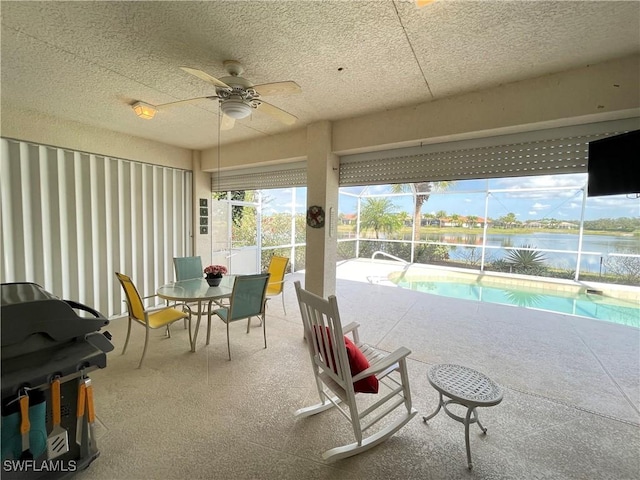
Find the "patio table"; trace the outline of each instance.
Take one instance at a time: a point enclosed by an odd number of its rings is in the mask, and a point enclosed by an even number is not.
[[[158,288],[156,293],[159,297],[167,300],[188,303],[193,303],[197,302],[198,306],[197,320],[193,335],[191,332],[191,322],[189,322],[189,332],[191,351],[196,352],[196,344],[202,313],[202,303],[208,303],[208,329],[210,329],[211,323],[211,307],[213,303],[231,296],[236,275],[224,275],[221,282],[218,286],[213,287],[208,284],[205,278],[199,278],[179,281],[164,285]]]
[[[503,393],[501,388],[485,375],[468,367],[452,364],[439,364],[430,368],[428,372],[428,379],[430,383],[439,393],[439,403],[437,409],[429,415],[422,418],[425,423],[439,412],[441,408],[453,419],[465,424],[465,438],[468,468],[472,468],[471,456],[469,440],[469,425],[476,422],[484,435],[488,430],[483,427],[477,416],[476,408],[493,406],[499,404],[503,398]],[[454,414],[446,407],[451,404],[461,405],[467,408],[467,412],[464,418]],[[444,401],[443,396],[448,396],[449,400]]]

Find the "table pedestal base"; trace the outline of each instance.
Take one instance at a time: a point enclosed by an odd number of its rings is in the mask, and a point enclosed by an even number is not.
[[[431,414],[422,418],[425,423],[436,415],[440,411],[441,407],[449,417],[465,425],[465,441],[468,465],[468,469],[472,469],[469,435],[469,425],[476,422],[483,433],[486,434],[487,429],[483,427],[478,418],[476,408],[470,408],[459,402],[451,399],[444,401],[442,393],[439,393],[439,403],[437,409]],[[467,413],[464,418],[453,413],[446,407],[450,404],[460,405],[467,408]]]

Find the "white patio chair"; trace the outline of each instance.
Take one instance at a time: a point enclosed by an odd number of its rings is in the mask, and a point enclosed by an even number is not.
[[[295,281],[295,287],[301,312],[313,371],[320,400],[319,404],[298,410],[295,415],[299,417],[312,416],[335,406],[351,424],[356,442],[333,448],[323,453],[324,460],[333,461],[355,455],[371,448],[388,439],[416,415],[417,411],[413,409],[405,358],[412,352],[403,346],[389,354],[360,342],[356,322],[351,323],[343,328],[341,324],[336,297],[331,295],[326,300],[301,288],[300,281]],[[366,404],[360,405],[360,399],[365,400],[366,393],[376,393],[376,398],[368,397]],[[376,428],[374,433],[364,436],[365,432],[375,424]],[[353,343],[344,335],[349,332],[353,338]]]

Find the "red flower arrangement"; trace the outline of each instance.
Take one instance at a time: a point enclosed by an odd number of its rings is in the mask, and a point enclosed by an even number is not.
[[[207,266],[204,270],[204,273],[208,276],[221,276],[228,273],[226,266],[222,265],[209,265],[211,266]]]

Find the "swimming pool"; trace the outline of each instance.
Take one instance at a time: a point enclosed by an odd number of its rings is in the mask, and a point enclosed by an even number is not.
[[[531,308],[565,314],[580,316],[640,328],[640,306],[631,301],[594,294],[575,292],[551,292],[547,289],[541,289],[519,286],[515,288],[504,285],[484,285],[478,282],[466,282],[460,279],[447,280],[416,277],[414,278],[401,275],[390,275],[389,279],[399,287],[432,294],[448,297]]]

